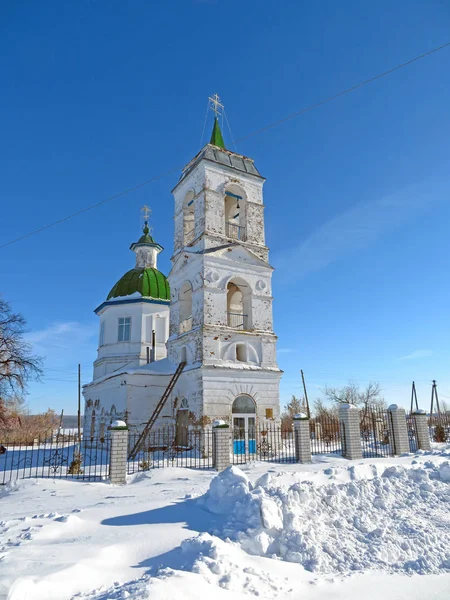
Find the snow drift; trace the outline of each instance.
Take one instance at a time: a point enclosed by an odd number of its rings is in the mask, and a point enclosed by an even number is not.
[[[389,572],[401,572],[436,573],[450,570],[450,463],[445,461],[439,466],[429,461],[418,467],[392,466],[385,468],[381,475],[346,483],[316,486],[310,482],[297,482],[291,485],[280,484],[268,472],[253,485],[244,473],[234,466],[215,477],[202,501],[209,511],[223,518],[221,529],[216,532],[223,539],[235,541],[249,554],[280,559],[301,564],[308,571],[320,573],[341,573],[379,569]]]

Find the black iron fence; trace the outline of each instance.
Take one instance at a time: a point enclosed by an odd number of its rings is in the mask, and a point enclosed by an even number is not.
[[[340,426],[337,416],[326,414],[324,414],[310,419],[310,429],[311,451],[312,455],[319,454],[342,454],[342,446]]]
[[[413,413],[406,413],[406,420],[408,435],[410,451],[415,453],[419,448],[419,443],[417,431],[416,420]]]
[[[444,413],[434,414],[428,418],[428,423],[430,439],[432,442],[441,443],[450,442],[450,415],[449,411]]]
[[[143,440],[135,456],[129,459],[127,465],[128,474],[144,471],[154,468],[175,467],[183,467],[199,469],[213,468],[213,432],[209,429],[196,429],[188,427],[166,426],[162,428],[151,430]],[[140,433],[130,432],[129,437],[129,454],[135,446],[139,438]]]
[[[391,432],[391,425],[389,420],[391,416],[387,410],[376,407],[362,410],[360,413],[360,425],[362,452],[364,458],[371,458],[391,456],[395,453]]]
[[[5,484],[18,479],[33,478],[65,478],[89,480],[98,479],[104,479],[108,478],[109,465],[110,440],[106,438],[100,438],[87,441],[79,441],[77,436],[73,434],[56,434],[52,433],[22,442],[8,441],[7,435],[3,435],[0,441],[0,484]]]
[[[295,453],[295,442],[293,430],[284,430],[279,426],[273,424],[256,427],[242,428],[236,427],[231,430],[232,438],[232,458],[233,464],[243,464],[247,462],[254,461],[276,462],[283,463],[292,463],[296,462]]]

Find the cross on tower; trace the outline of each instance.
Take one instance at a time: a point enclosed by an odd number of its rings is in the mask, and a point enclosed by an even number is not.
[[[146,205],[144,205],[141,209],[141,216],[144,222],[144,226],[148,227],[148,224],[149,218],[152,212],[150,208]]]
[[[212,95],[214,96],[209,97],[210,105],[211,110],[215,113],[216,119],[221,113],[221,111],[224,107],[222,103],[220,101],[220,97],[216,94]]]

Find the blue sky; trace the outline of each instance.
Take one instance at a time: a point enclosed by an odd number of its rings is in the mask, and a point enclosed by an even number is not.
[[[450,5],[443,0],[391,2],[217,1],[43,2],[2,3],[0,7],[0,68],[2,72],[0,170],[1,205],[0,238],[1,244],[189,161],[199,149],[208,96],[217,91],[224,101],[233,136],[238,138],[450,40]],[[450,47],[365,87],[238,144],[237,151],[253,158],[265,178],[266,232],[274,268],[274,312],[282,379],[282,402],[301,391],[300,367],[305,371],[311,399],[318,396],[323,385],[344,385],[348,380],[380,382],[387,400],[408,404],[411,380],[416,379],[420,404],[428,407],[431,379],[437,379],[441,398],[450,398],[449,349],[449,248],[450,52]],[[29,406],[34,412],[49,407],[76,412],[76,363],[82,363],[84,383],[90,379],[97,340],[97,320],[93,312],[117,279],[135,263],[128,246],[139,234],[139,207],[150,204],[155,237],[167,249],[160,257],[159,267],[167,274],[172,246],[173,202],[170,192],[179,175],[175,173],[53,228],[0,250],[1,294],[27,318],[35,350],[46,357],[44,382],[30,385]],[[231,146],[231,135],[225,130],[225,141]]]

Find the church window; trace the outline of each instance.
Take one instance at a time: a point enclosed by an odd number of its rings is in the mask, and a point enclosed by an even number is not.
[[[189,282],[185,282],[181,288],[179,296],[180,308],[180,323],[179,332],[183,333],[191,330],[192,326],[192,286]]]
[[[187,398],[183,397],[185,398],[182,398],[180,406],[180,410],[183,409],[185,410],[189,408],[189,406]]]
[[[190,244],[195,238],[195,205],[194,192],[190,191],[186,196],[183,203],[183,241],[185,246]]]
[[[236,360],[242,362],[247,362],[248,359],[247,354],[247,348],[246,344],[237,344],[236,347]]]
[[[227,286],[227,323],[229,327],[241,330],[249,330],[251,321],[251,291],[249,285],[245,282],[238,279],[229,282]]]
[[[126,342],[130,341],[131,335],[131,317],[121,317],[118,321],[118,342]]]
[[[254,400],[249,395],[243,394],[237,397],[234,401],[232,407],[232,413],[239,414],[252,413],[256,413],[256,408]]]
[[[103,321],[100,326],[99,345],[100,347],[104,345],[105,328],[105,324]]]
[[[91,420],[90,435],[91,441],[92,441],[95,435],[96,423],[96,417],[95,410],[93,410],[92,413]]]
[[[233,187],[233,191],[227,191],[225,194],[225,232],[227,237],[241,241],[246,241],[245,212],[245,200],[242,193],[237,187],[235,191]]]

